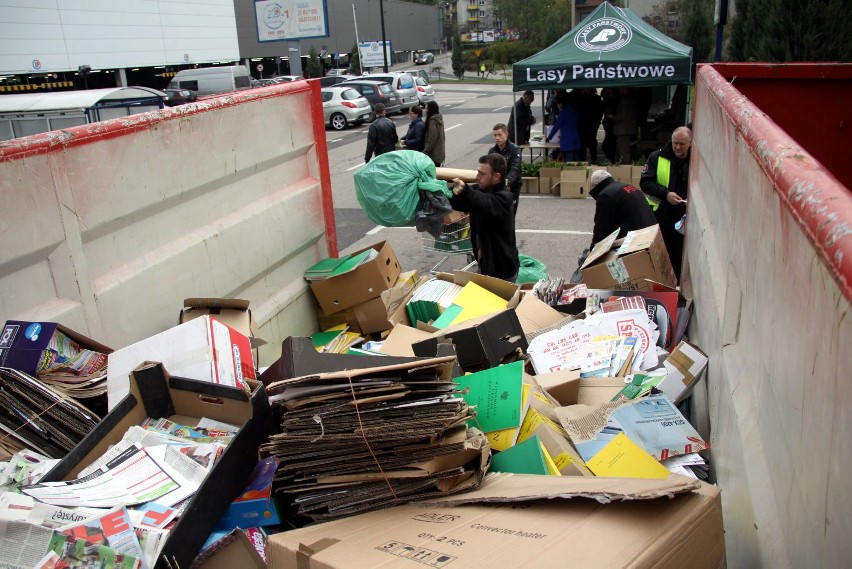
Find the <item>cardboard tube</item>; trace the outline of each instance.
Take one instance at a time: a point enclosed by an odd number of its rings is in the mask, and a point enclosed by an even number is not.
[[[437,167],[436,169],[437,175],[437,179],[442,180],[450,181],[454,178],[459,178],[467,183],[472,183],[476,181],[476,170],[460,169],[455,168]]]

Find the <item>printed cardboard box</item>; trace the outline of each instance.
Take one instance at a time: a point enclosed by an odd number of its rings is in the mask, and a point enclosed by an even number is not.
[[[16,369],[35,377],[39,363],[55,332],[61,332],[79,344],[83,348],[109,355],[114,350],[58,323],[48,322],[36,322],[7,320],[0,335],[0,366]]]
[[[654,225],[640,230],[628,232],[623,240],[616,241],[618,230],[601,240],[592,250],[581,267],[581,282],[591,289],[652,290],[652,286],[647,280],[655,281],[671,287],[678,286],[658,225]]]
[[[211,316],[204,315],[111,353],[108,360],[108,400],[110,409],[116,406],[129,391],[128,375],[136,366],[145,361],[160,361],[176,375],[228,386],[245,387],[245,379],[256,379],[256,373],[249,341],[247,337]]]
[[[401,272],[398,260],[389,242],[384,241],[352,253],[357,254],[371,248],[378,251],[378,256],[374,259],[357,267],[353,270],[340,275],[309,284],[324,314],[332,314],[374,298],[378,298],[384,290],[390,289],[395,283]]]
[[[91,432],[41,480],[47,482],[74,479],[82,469],[104,454],[109,447],[119,442],[129,427],[140,424],[146,417],[170,419],[180,424],[195,425],[204,417],[239,426],[239,431],[225,450],[216,466],[207,474],[198,491],[192,498],[165,543],[156,569],[167,567],[164,557],[172,566],[189,567],[209,535],[230,504],[246,486],[253,467],[257,463],[257,447],[267,440],[270,432],[271,416],[266,391],[261,383],[248,380],[249,391],[196,380],[170,376],[161,363],[145,362],[130,372],[129,392]]]
[[[719,488],[677,475],[661,480],[588,477],[565,477],[491,473],[479,490],[444,499],[429,501],[429,506],[417,504],[401,506],[269,536],[269,569],[371,569],[377,567],[498,567],[502,569],[540,568],[573,566],[584,567],[680,567],[716,569],[725,565],[725,544]]]

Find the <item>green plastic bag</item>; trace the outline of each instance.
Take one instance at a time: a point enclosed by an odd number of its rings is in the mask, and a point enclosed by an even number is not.
[[[532,283],[548,278],[547,267],[540,261],[534,258],[519,253],[520,268],[515,284]]]
[[[356,198],[370,220],[376,224],[388,227],[410,226],[414,223],[415,215],[420,201],[419,190],[424,190],[443,193],[447,198],[452,195],[445,182],[436,179],[436,170],[432,159],[419,151],[401,150],[386,153],[376,157],[355,173],[354,177]]]

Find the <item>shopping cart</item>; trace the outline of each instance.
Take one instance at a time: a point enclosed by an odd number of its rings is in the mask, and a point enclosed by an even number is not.
[[[466,255],[469,263],[461,270],[469,270],[477,264],[473,259],[473,251],[470,236],[470,218],[468,214],[457,212],[453,212],[447,216],[440,234],[436,237],[426,232],[421,233],[422,250],[428,252],[444,253],[443,258],[434,265],[430,271],[431,275],[437,273],[442,265],[453,255]]]

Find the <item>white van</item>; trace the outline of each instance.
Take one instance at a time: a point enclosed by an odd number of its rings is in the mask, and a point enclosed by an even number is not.
[[[237,65],[235,66],[219,66],[181,70],[175,76],[169,83],[169,89],[188,89],[194,91],[200,96],[231,92],[250,87],[251,78],[245,66]]]
[[[386,74],[382,73],[376,73],[364,75],[359,79],[379,81],[389,84],[397,95],[400,101],[401,107],[400,113],[407,113],[409,107],[413,105],[418,105],[418,101],[417,92],[413,77],[409,73],[403,72],[390,72]]]

